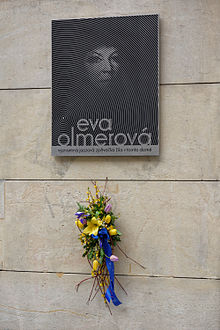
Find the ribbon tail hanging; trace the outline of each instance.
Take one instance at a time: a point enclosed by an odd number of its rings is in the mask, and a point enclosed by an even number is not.
[[[107,230],[104,228],[100,230],[99,235],[101,239],[102,242],[102,246],[104,250],[105,256],[106,254],[105,261],[106,259],[106,264],[110,277],[110,283],[105,295],[105,296],[109,303],[112,299],[113,304],[116,306],[120,305],[121,303],[117,297],[114,291],[114,264],[110,259],[111,254],[112,256],[112,252],[110,244],[108,242],[109,236]]]

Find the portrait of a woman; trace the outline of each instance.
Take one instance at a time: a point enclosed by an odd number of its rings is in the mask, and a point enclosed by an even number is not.
[[[116,82],[119,75],[120,69],[120,56],[118,51],[115,47],[111,46],[103,46],[105,45],[95,48],[87,53],[84,59],[85,70],[88,75],[88,79],[91,85],[99,92],[108,92]]]

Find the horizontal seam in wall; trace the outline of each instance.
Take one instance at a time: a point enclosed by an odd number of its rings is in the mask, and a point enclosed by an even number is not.
[[[199,179],[153,179],[108,179],[109,182],[202,182],[219,182],[220,180],[218,179],[206,179],[208,180],[203,179],[199,180]],[[48,179],[44,178],[40,179],[24,179],[26,178],[20,179],[15,179],[2,179],[3,181],[8,182],[41,182],[39,181],[46,182],[87,182],[92,180],[101,181],[106,181],[106,179],[95,178],[79,179],[62,179],[64,178],[56,179]]]
[[[175,83],[161,83],[160,86],[175,86],[190,85],[216,85],[220,84],[220,82],[216,81],[214,82],[184,82],[180,83],[182,82],[177,83],[179,82]]]
[[[132,277],[151,278],[156,278],[175,279],[179,279],[202,280],[220,280],[220,278],[216,277],[205,277],[185,276],[180,276],[164,275],[160,275],[140,274],[126,274],[116,273],[115,276],[128,277]],[[72,275],[78,275],[87,276],[91,275],[90,273],[82,272],[66,272],[56,271],[58,272],[50,271],[37,271],[27,270],[29,271],[21,270],[1,269],[0,268],[0,272],[4,272],[21,273],[43,274],[45,275],[48,274],[53,274]]]
[[[216,81],[217,82],[191,82],[167,83],[161,83],[160,86],[184,86],[184,85],[188,86],[193,85],[219,85],[220,83],[220,82]],[[51,90],[51,87],[47,86],[49,87],[26,87],[8,88],[0,88],[0,91],[8,91],[25,90]]]

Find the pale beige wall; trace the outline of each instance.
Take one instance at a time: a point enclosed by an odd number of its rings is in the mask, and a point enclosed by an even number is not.
[[[0,5],[0,47],[1,51],[0,86],[0,144],[0,268],[0,330],[102,329],[185,330],[218,330],[220,325],[220,263],[219,256],[220,180],[220,117],[219,113],[220,97],[220,0],[114,0],[110,1],[96,0],[75,1],[65,0],[1,0]],[[50,156],[51,118],[51,19],[160,13],[161,58],[160,62],[161,151],[160,157],[123,157],[78,158]],[[81,258],[81,248],[73,220],[75,202],[81,198],[91,178],[99,179],[101,186],[106,175],[111,181],[108,187],[116,212],[120,214],[119,228],[124,233],[122,246],[126,252],[146,266],[145,271],[128,261],[117,251],[120,258],[116,270],[128,292],[128,296],[118,289],[118,295],[123,302],[121,306],[114,308],[112,317],[104,307],[102,298],[98,297],[90,306],[85,305],[90,283],[83,285],[77,294],[73,286],[90,272],[86,261]]]

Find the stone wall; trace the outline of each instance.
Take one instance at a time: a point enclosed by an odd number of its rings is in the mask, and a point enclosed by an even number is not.
[[[181,330],[218,330],[220,323],[219,298],[220,263],[219,259],[220,177],[220,117],[219,113],[220,95],[220,0],[107,0],[1,0],[0,5],[1,56],[0,93],[0,139],[1,143],[0,178],[0,330],[105,329]],[[160,13],[160,85],[161,157],[91,157],[87,158],[55,157],[50,156],[51,124],[51,19],[143,14]],[[91,283],[84,283],[77,294],[73,286],[89,273],[88,264],[81,257],[81,249],[73,219],[75,203],[84,193],[92,178],[97,179],[102,186],[106,175],[111,180],[108,187],[117,214],[121,213],[119,227],[123,234],[122,248],[131,256],[146,266],[145,272],[116,252],[121,259],[115,269],[128,292],[128,297],[117,287],[117,293],[123,304],[113,309],[113,317],[109,314],[100,296],[87,307],[86,302]]]

